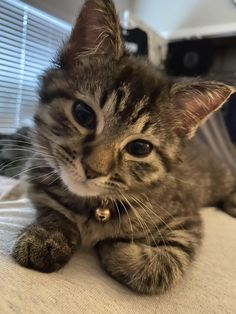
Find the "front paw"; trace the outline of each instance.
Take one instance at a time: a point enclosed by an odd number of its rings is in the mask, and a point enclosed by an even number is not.
[[[19,264],[26,267],[35,269],[39,271],[46,272],[52,272],[57,270],[61,268],[70,258],[73,252],[73,248],[68,242],[62,232],[58,231],[49,231],[39,225],[33,225],[28,228],[18,237],[17,241],[13,250],[13,256]]]
[[[98,253],[103,266],[110,275],[136,292],[144,294],[159,294],[164,292],[169,289],[182,277],[184,268],[189,264],[189,258],[185,252],[181,252],[178,248],[158,247],[150,247],[146,245],[135,243],[132,244],[120,242],[108,243],[104,242],[98,244]]]

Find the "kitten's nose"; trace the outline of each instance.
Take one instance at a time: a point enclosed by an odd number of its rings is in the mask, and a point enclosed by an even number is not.
[[[86,177],[88,178],[86,179],[94,179],[102,175],[91,168],[91,167],[85,164],[83,164],[84,169]]]

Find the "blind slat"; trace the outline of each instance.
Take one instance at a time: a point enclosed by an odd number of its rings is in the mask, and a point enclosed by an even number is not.
[[[18,87],[19,83],[2,82],[1,82],[0,81],[0,86],[1,90],[3,88],[11,88],[13,89]],[[23,88],[21,89],[28,90],[32,90],[34,93],[35,89],[35,85],[31,84],[33,85],[29,85],[23,84],[25,82],[21,83],[23,86]]]
[[[28,31],[27,34],[27,40],[30,42],[36,42],[40,44],[43,42],[45,44],[49,47],[53,47],[54,45],[59,46],[61,44],[62,40],[63,39],[56,38],[58,37],[51,36],[47,38],[44,37],[46,36],[42,33],[37,33],[32,31]]]
[[[18,62],[20,63],[21,56],[19,55],[17,55],[14,57],[8,54],[1,52],[0,55],[0,63],[5,64],[5,60],[7,62],[17,63]]]
[[[1,44],[0,47],[0,59],[3,58],[13,57],[15,61],[18,58],[20,58],[19,54],[20,50],[17,52],[12,51],[8,49],[3,48]]]
[[[6,108],[9,106],[7,105],[14,107],[12,106],[16,106],[17,101],[17,95],[15,95],[16,97],[8,98],[8,99],[1,96],[0,97],[0,109],[2,108]],[[33,97],[28,96],[26,99],[25,97],[23,102],[25,102],[27,99],[27,103],[36,103],[37,101],[38,100]]]
[[[7,33],[12,34],[17,37],[21,38],[22,36],[22,25],[20,26],[16,26],[16,25],[11,23],[7,23],[3,20],[1,20],[0,30]]]
[[[0,0],[0,131],[13,131],[23,123],[28,123],[33,120],[31,118],[35,111],[35,107],[38,101],[38,97],[37,93],[38,87],[38,78],[49,65],[56,55],[57,51],[71,28],[71,26],[51,16],[33,8],[29,5],[16,0]]]
[[[6,117],[6,119],[4,120],[0,118],[1,127],[4,126],[6,127],[13,126],[15,122],[14,119],[9,118],[11,117]],[[1,143],[1,139],[0,141]]]
[[[43,46],[35,42],[31,42],[27,41],[27,49],[32,49],[41,53],[47,53],[50,55],[51,55],[56,52],[57,48],[58,47],[51,46],[53,47],[44,46],[43,44]],[[22,48],[22,40],[16,37],[9,35],[9,36],[5,33],[0,31],[0,35],[1,41],[2,42],[10,46]]]
[[[14,113],[16,109],[16,107],[11,107],[9,108],[0,108],[0,115],[2,116],[4,113],[4,119],[9,116],[11,119],[13,115],[14,117]]]
[[[8,51],[14,52],[18,54],[21,52],[21,45],[14,45],[14,41],[12,44],[12,46],[6,39],[6,42],[3,42],[2,37],[0,43],[0,48],[3,53],[3,49],[7,50]]]
[[[1,9],[0,14],[0,18],[3,23],[3,25],[7,25],[6,26],[10,24],[13,24],[17,26],[22,26],[23,20],[23,15],[21,19],[15,18],[8,15],[7,16],[8,11],[3,9]],[[17,15],[16,16],[17,18]]]
[[[49,53],[41,53],[39,56],[38,50],[34,49],[29,49],[27,46],[27,49],[25,53],[25,59],[35,61],[36,59],[41,63],[47,63],[51,56]],[[1,42],[0,43],[0,57],[1,59],[3,55],[8,56],[8,55],[16,58],[20,58],[21,49],[19,46],[18,48],[16,47],[10,46]]]
[[[16,102],[16,95],[12,95],[8,97],[3,96],[5,95],[0,95],[0,102],[1,106],[0,107],[4,107],[4,104],[9,104],[7,103],[11,104],[15,104]]]
[[[9,33],[10,32],[1,31],[0,29],[0,35],[1,41],[9,44],[10,46],[11,44],[15,46],[17,45],[21,45],[22,43],[22,38],[17,36],[15,36]]]
[[[71,29],[71,27],[68,23],[67,26],[61,27],[57,25],[49,22],[43,21],[43,19],[38,18],[34,15],[30,14],[32,15],[29,15],[28,20],[29,24],[38,27],[43,30],[46,31],[48,31],[47,27],[45,25],[49,24],[51,30],[58,33],[59,30],[67,36]]]
[[[13,84],[18,85],[19,83],[19,77],[16,75],[12,77],[8,77],[4,76],[4,81],[1,81],[0,84]],[[29,77],[23,77],[25,78],[23,80],[24,84],[26,84],[30,86],[33,85],[31,86],[35,87],[35,81],[28,78]]]
[[[17,68],[13,67],[9,64],[5,66],[6,65],[0,64],[0,74],[1,76],[1,72],[5,72],[7,71],[13,73],[19,74],[20,70],[20,67]],[[35,78],[37,77],[38,70],[32,68],[32,69],[25,71],[25,74],[30,77],[34,79]]]
[[[24,12],[24,8],[22,7],[23,8],[18,8],[17,6],[12,4],[7,1],[3,0],[2,2],[1,0],[0,7],[1,8],[5,9],[4,8],[9,12],[15,14],[17,14],[19,16],[23,14]]]
[[[2,87],[1,90],[1,94],[5,94],[6,95],[10,93],[11,93],[15,94],[14,93],[18,94],[20,92],[16,93],[18,92],[13,88],[9,87],[9,88]],[[23,93],[24,91],[24,94],[28,96],[35,97],[35,91],[33,91],[27,90],[27,89],[23,87],[22,90]]]
[[[42,22],[43,20],[43,22],[51,24],[52,27],[56,27],[60,30],[70,31],[71,27],[69,24],[42,11],[34,8],[33,7],[18,0],[0,0],[2,1],[0,4],[5,2],[5,3],[4,7],[9,10],[13,10],[18,9],[23,10],[30,13],[30,17],[33,19],[38,19]],[[12,6],[14,6],[14,9],[12,9]]]

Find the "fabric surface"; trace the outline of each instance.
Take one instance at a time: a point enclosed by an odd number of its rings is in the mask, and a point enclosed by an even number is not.
[[[202,214],[205,224],[205,236],[202,247],[194,264],[178,285],[165,295],[157,296],[141,296],[134,293],[111,278],[102,270],[96,256],[93,252],[83,252],[77,251],[69,263],[58,272],[50,274],[44,274],[21,267],[12,260],[10,253],[16,236],[19,231],[33,220],[35,214],[26,198],[22,198],[15,201],[8,201],[0,202],[0,313],[6,314],[13,313],[21,314],[66,313],[126,313],[158,313],[162,314],[171,313],[180,314],[203,313],[236,314],[236,220],[213,208],[202,209]],[[12,180],[0,179],[0,195],[12,185]]]

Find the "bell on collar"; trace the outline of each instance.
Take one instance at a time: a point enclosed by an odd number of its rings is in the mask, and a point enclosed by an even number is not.
[[[95,211],[95,217],[97,221],[105,223],[105,222],[109,221],[111,216],[111,212],[108,206],[108,202],[106,201],[102,201],[101,207],[97,208]]]

